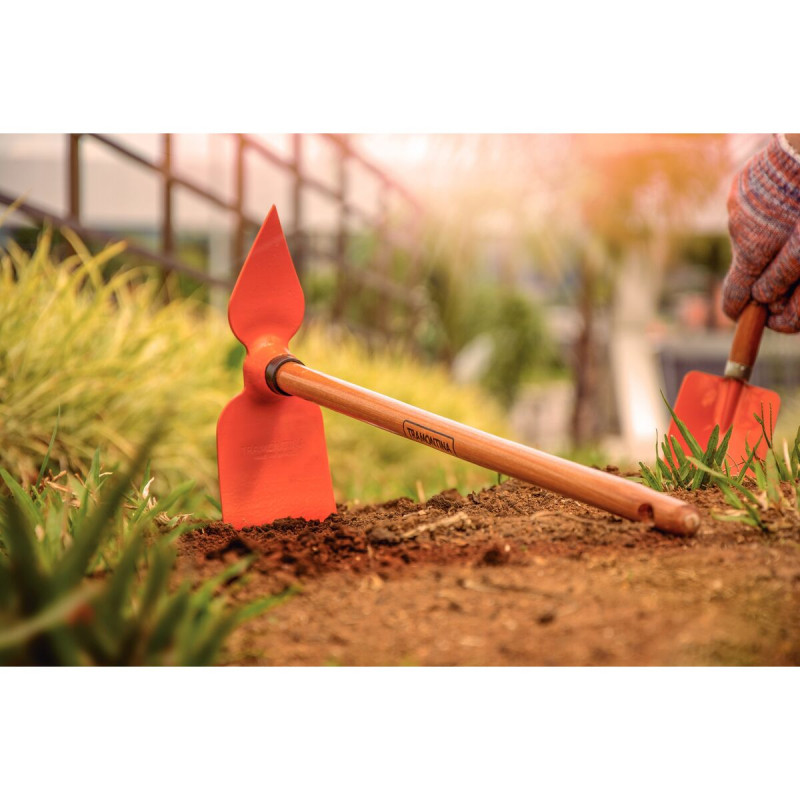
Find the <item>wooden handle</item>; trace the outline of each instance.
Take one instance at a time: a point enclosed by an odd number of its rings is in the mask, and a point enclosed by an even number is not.
[[[691,505],[628,480],[565,460],[478,430],[321,373],[295,362],[289,362],[280,367],[275,379],[282,392],[304,399],[483,467],[526,481],[635,521],[649,521],[662,530],[684,535],[694,533],[700,525],[699,512]]]
[[[735,333],[725,371],[726,377],[733,377],[748,380],[757,356],[767,316],[767,308],[759,303],[751,302],[744,310],[738,319]]]

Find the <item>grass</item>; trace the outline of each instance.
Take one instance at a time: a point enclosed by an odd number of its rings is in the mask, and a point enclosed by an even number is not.
[[[732,426],[720,440],[720,425],[715,427],[704,449],[665,399],[668,409],[692,455],[685,454],[675,438],[665,435],[661,445],[662,458],[659,454],[657,444],[655,465],[652,469],[640,461],[641,478],[643,483],[658,491],[680,489],[695,490],[711,485],[719,489],[732,512],[714,516],[721,520],[742,522],[767,532],[771,530],[771,524],[767,518],[767,512],[773,511],[781,518],[788,518],[800,525],[800,430],[797,429],[792,445],[786,437],[778,444],[773,434],[773,420],[764,415],[753,414],[763,433],[753,448],[746,446],[746,460],[740,465],[732,464],[727,457],[727,447],[732,431]],[[766,456],[762,459],[755,454],[763,441],[767,445]]]
[[[732,426],[720,440],[720,425],[715,426],[705,447],[701,446],[682,420],[678,418],[673,409],[661,394],[673,420],[691,451],[691,457],[687,456],[675,437],[665,434],[660,444],[661,455],[659,455],[659,441],[656,442],[656,460],[652,469],[643,463],[639,462],[643,482],[651,488],[661,492],[679,489],[695,490],[708,485],[711,481],[711,470],[723,468],[732,431]]]
[[[53,256],[50,232],[45,231],[30,254],[9,241],[8,250],[0,254],[0,466],[29,486],[39,471],[55,422],[59,418],[58,435],[51,449],[51,460],[61,470],[85,475],[98,446],[111,461],[129,461],[157,419],[165,422],[161,439],[154,444],[151,456],[161,483],[170,490],[191,479],[200,491],[183,499],[202,507],[204,495],[215,493],[214,428],[218,413],[237,385],[224,363],[229,347],[224,322],[193,299],[164,300],[164,282],[152,271],[133,268],[106,278],[103,267],[123,250],[118,244],[92,255],[70,231],[63,231],[76,252],[61,262]]]
[[[131,481],[142,469],[155,435],[139,452],[127,470],[115,474],[101,469],[99,452],[95,454],[85,480],[62,474],[45,478],[46,460],[36,485],[27,490],[3,469],[0,474],[9,494],[0,498],[0,665],[198,665],[213,664],[224,641],[238,624],[285,599],[290,593],[267,597],[245,607],[233,606],[223,588],[241,576],[250,565],[247,559],[235,563],[198,587],[187,581],[173,587],[172,572],[177,553],[175,539],[191,525],[173,510],[190,486],[181,487],[160,501],[151,494],[152,479],[147,468],[138,489]]]

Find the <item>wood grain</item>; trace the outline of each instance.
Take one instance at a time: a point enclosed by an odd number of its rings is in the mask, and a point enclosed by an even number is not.
[[[767,308],[759,303],[750,303],[744,310],[738,319],[735,333],[730,352],[729,360],[747,367],[752,367],[755,362],[758,352],[767,316]]]
[[[631,520],[651,522],[661,530],[684,535],[695,533],[701,519],[694,506],[667,495],[656,492],[640,484],[515,443],[332,377],[297,363],[290,362],[280,367],[276,379],[279,387],[286,393],[302,398],[480,466],[526,481]]]

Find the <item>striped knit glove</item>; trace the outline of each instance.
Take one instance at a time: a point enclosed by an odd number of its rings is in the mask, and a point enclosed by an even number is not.
[[[728,200],[729,226],[733,256],[731,267],[723,285],[723,311],[735,320],[751,298],[770,307],[767,325],[775,330],[788,333],[800,331],[800,158],[782,136],[775,136],[766,149],[752,158],[733,182]]]

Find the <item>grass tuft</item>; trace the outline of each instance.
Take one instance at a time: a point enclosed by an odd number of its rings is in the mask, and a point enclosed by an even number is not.
[[[761,429],[761,434],[754,447],[746,446],[746,460],[739,466],[726,462],[727,447],[732,431],[732,426],[719,442],[720,428],[716,426],[704,450],[664,399],[671,415],[691,451],[691,455],[685,455],[673,436],[671,443],[665,434],[661,447],[662,458],[659,454],[657,440],[655,464],[652,468],[640,461],[640,474],[642,482],[656,491],[669,491],[677,489],[695,490],[712,485],[718,487],[732,512],[714,516],[721,520],[742,522],[767,532],[772,529],[765,513],[773,510],[781,517],[790,517],[800,525],[800,427],[797,431],[792,445],[784,438],[779,446],[773,436],[773,420],[771,409],[768,420],[766,413],[753,414]],[[757,457],[756,452],[762,441],[767,443],[765,459]]]
[[[177,553],[175,539],[194,524],[173,512],[192,485],[185,485],[160,501],[153,494],[149,468],[144,467],[147,452],[161,433],[157,429],[124,472],[102,471],[97,453],[85,481],[65,474],[44,478],[27,490],[4,469],[0,474],[9,494],[0,496],[0,665],[198,665],[214,663],[225,639],[238,624],[288,597],[293,591],[262,599],[246,607],[235,607],[222,588],[246,571],[250,560],[239,561],[197,588],[187,580],[174,587],[173,567]],[[144,469],[144,479],[136,486],[132,479]]]

